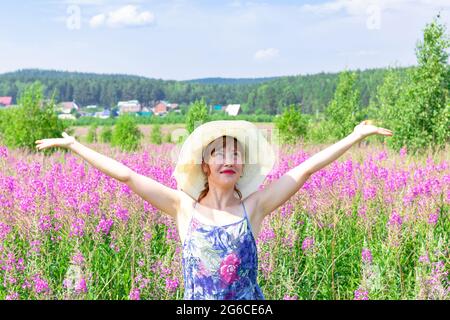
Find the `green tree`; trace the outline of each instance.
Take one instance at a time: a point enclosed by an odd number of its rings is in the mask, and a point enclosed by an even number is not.
[[[338,84],[333,99],[328,106],[325,112],[327,119],[331,125],[331,132],[336,138],[340,139],[351,133],[354,127],[361,118],[360,111],[359,91],[354,87],[357,79],[357,74],[345,71],[340,74]]]
[[[275,126],[278,130],[279,134],[280,142],[290,144],[295,144],[299,138],[306,136],[308,122],[304,116],[302,116],[300,107],[296,107],[296,105],[290,105],[289,107],[285,108],[284,112],[280,116],[275,118]]]
[[[88,133],[86,139],[87,142],[90,143],[94,143],[98,142],[97,133],[97,131],[98,125],[95,123],[89,127]]]
[[[150,137],[151,143],[154,144],[160,145],[162,142],[161,126],[158,124],[154,124],[152,127],[152,129]]]
[[[136,151],[140,146],[140,141],[143,136],[138,127],[136,121],[135,117],[128,114],[122,114],[118,119],[112,133],[111,142],[111,146],[117,146],[123,151]]]
[[[208,121],[209,121],[208,110],[207,106],[203,98],[199,101],[197,100],[192,104],[190,105],[188,113],[186,117],[186,128],[190,134],[191,133],[195,130],[195,128],[198,126]]]
[[[59,119],[55,111],[56,106],[52,97],[50,100],[44,99],[43,88],[41,82],[35,82],[25,89],[18,102],[18,107],[8,109],[3,115],[5,117],[1,122],[1,131],[3,143],[10,148],[24,148],[36,153],[35,141],[44,138],[60,138],[63,131],[72,134],[74,130],[69,130],[67,123]],[[54,152],[55,148],[44,149],[45,155]]]
[[[168,143],[172,143],[172,140],[171,133],[169,132],[164,136],[163,141],[163,142]]]
[[[397,150],[406,145],[410,151],[416,152],[430,146],[434,151],[444,147],[450,136],[449,70],[447,50],[450,46],[450,39],[445,27],[436,17],[424,28],[423,40],[418,42],[416,49],[416,54],[418,62],[418,67],[410,71],[408,84],[402,87],[396,110],[391,113],[394,115],[391,129],[395,133],[392,138],[388,140],[388,144]]]
[[[367,117],[370,119],[377,119],[377,125],[390,129],[394,128],[396,120],[402,117],[400,108],[399,107],[399,99],[406,85],[404,77],[400,70],[394,68],[390,68],[387,73],[382,84],[378,86],[376,94],[367,109],[368,112]],[[384,137],[380,136],[369,137],[379,141],[384,141]]]
[[[100,141],[103,143],[110,143],[112,138],[112,127],[108,125],[109,126],[102,126],[102,128],[100,132]]]

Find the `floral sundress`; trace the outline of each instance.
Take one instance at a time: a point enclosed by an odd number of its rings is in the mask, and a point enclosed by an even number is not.
[[[241,220],[227,225],[219,226],[204,224],[195,218],[196,208],[194,207],[185,240],[183,244],[182,265],[185,289],[184,300],[265,300],[264,296],[257,282],[258,263],[257,248],[245,207],[241,201],[245,217]]]

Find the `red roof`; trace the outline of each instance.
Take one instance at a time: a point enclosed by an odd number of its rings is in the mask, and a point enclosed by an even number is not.
[[[154,112],[156,113],[167,112],[167,108],[166,104],[165,104],[161,102],[157,104],[154,108]]]
[[[5,97],[0,97],[0,104],[3,105],[8,106],[12,104],[12,97],[4,96]]]

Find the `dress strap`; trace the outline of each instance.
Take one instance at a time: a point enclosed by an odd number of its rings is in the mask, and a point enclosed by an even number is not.
[[[248,218],[247,215],[248,217],[244,203],[244,201],[241,201],[242,206],[243,206],[245,216],[248,220]]]

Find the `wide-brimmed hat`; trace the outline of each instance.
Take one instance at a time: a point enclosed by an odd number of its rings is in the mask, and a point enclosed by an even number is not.
[[[263,131],[250,122],[242,120],[221,120],[217,121],[211,121],[198,126],[186,139],[181,148],[175,168],[172,176],[177,180],[177,188],[183,191],[196,200],[205,186],[207,179],[201,168],[203,152],[209,143],[222,136],[228,136],[235,137],[241,144],[244,149],[244,167],[243,174],[236,184],[236,188],[241,192],[243,199],[258,189],[272,169],[276,160],[274,147],[267,140],[263,133]]]

